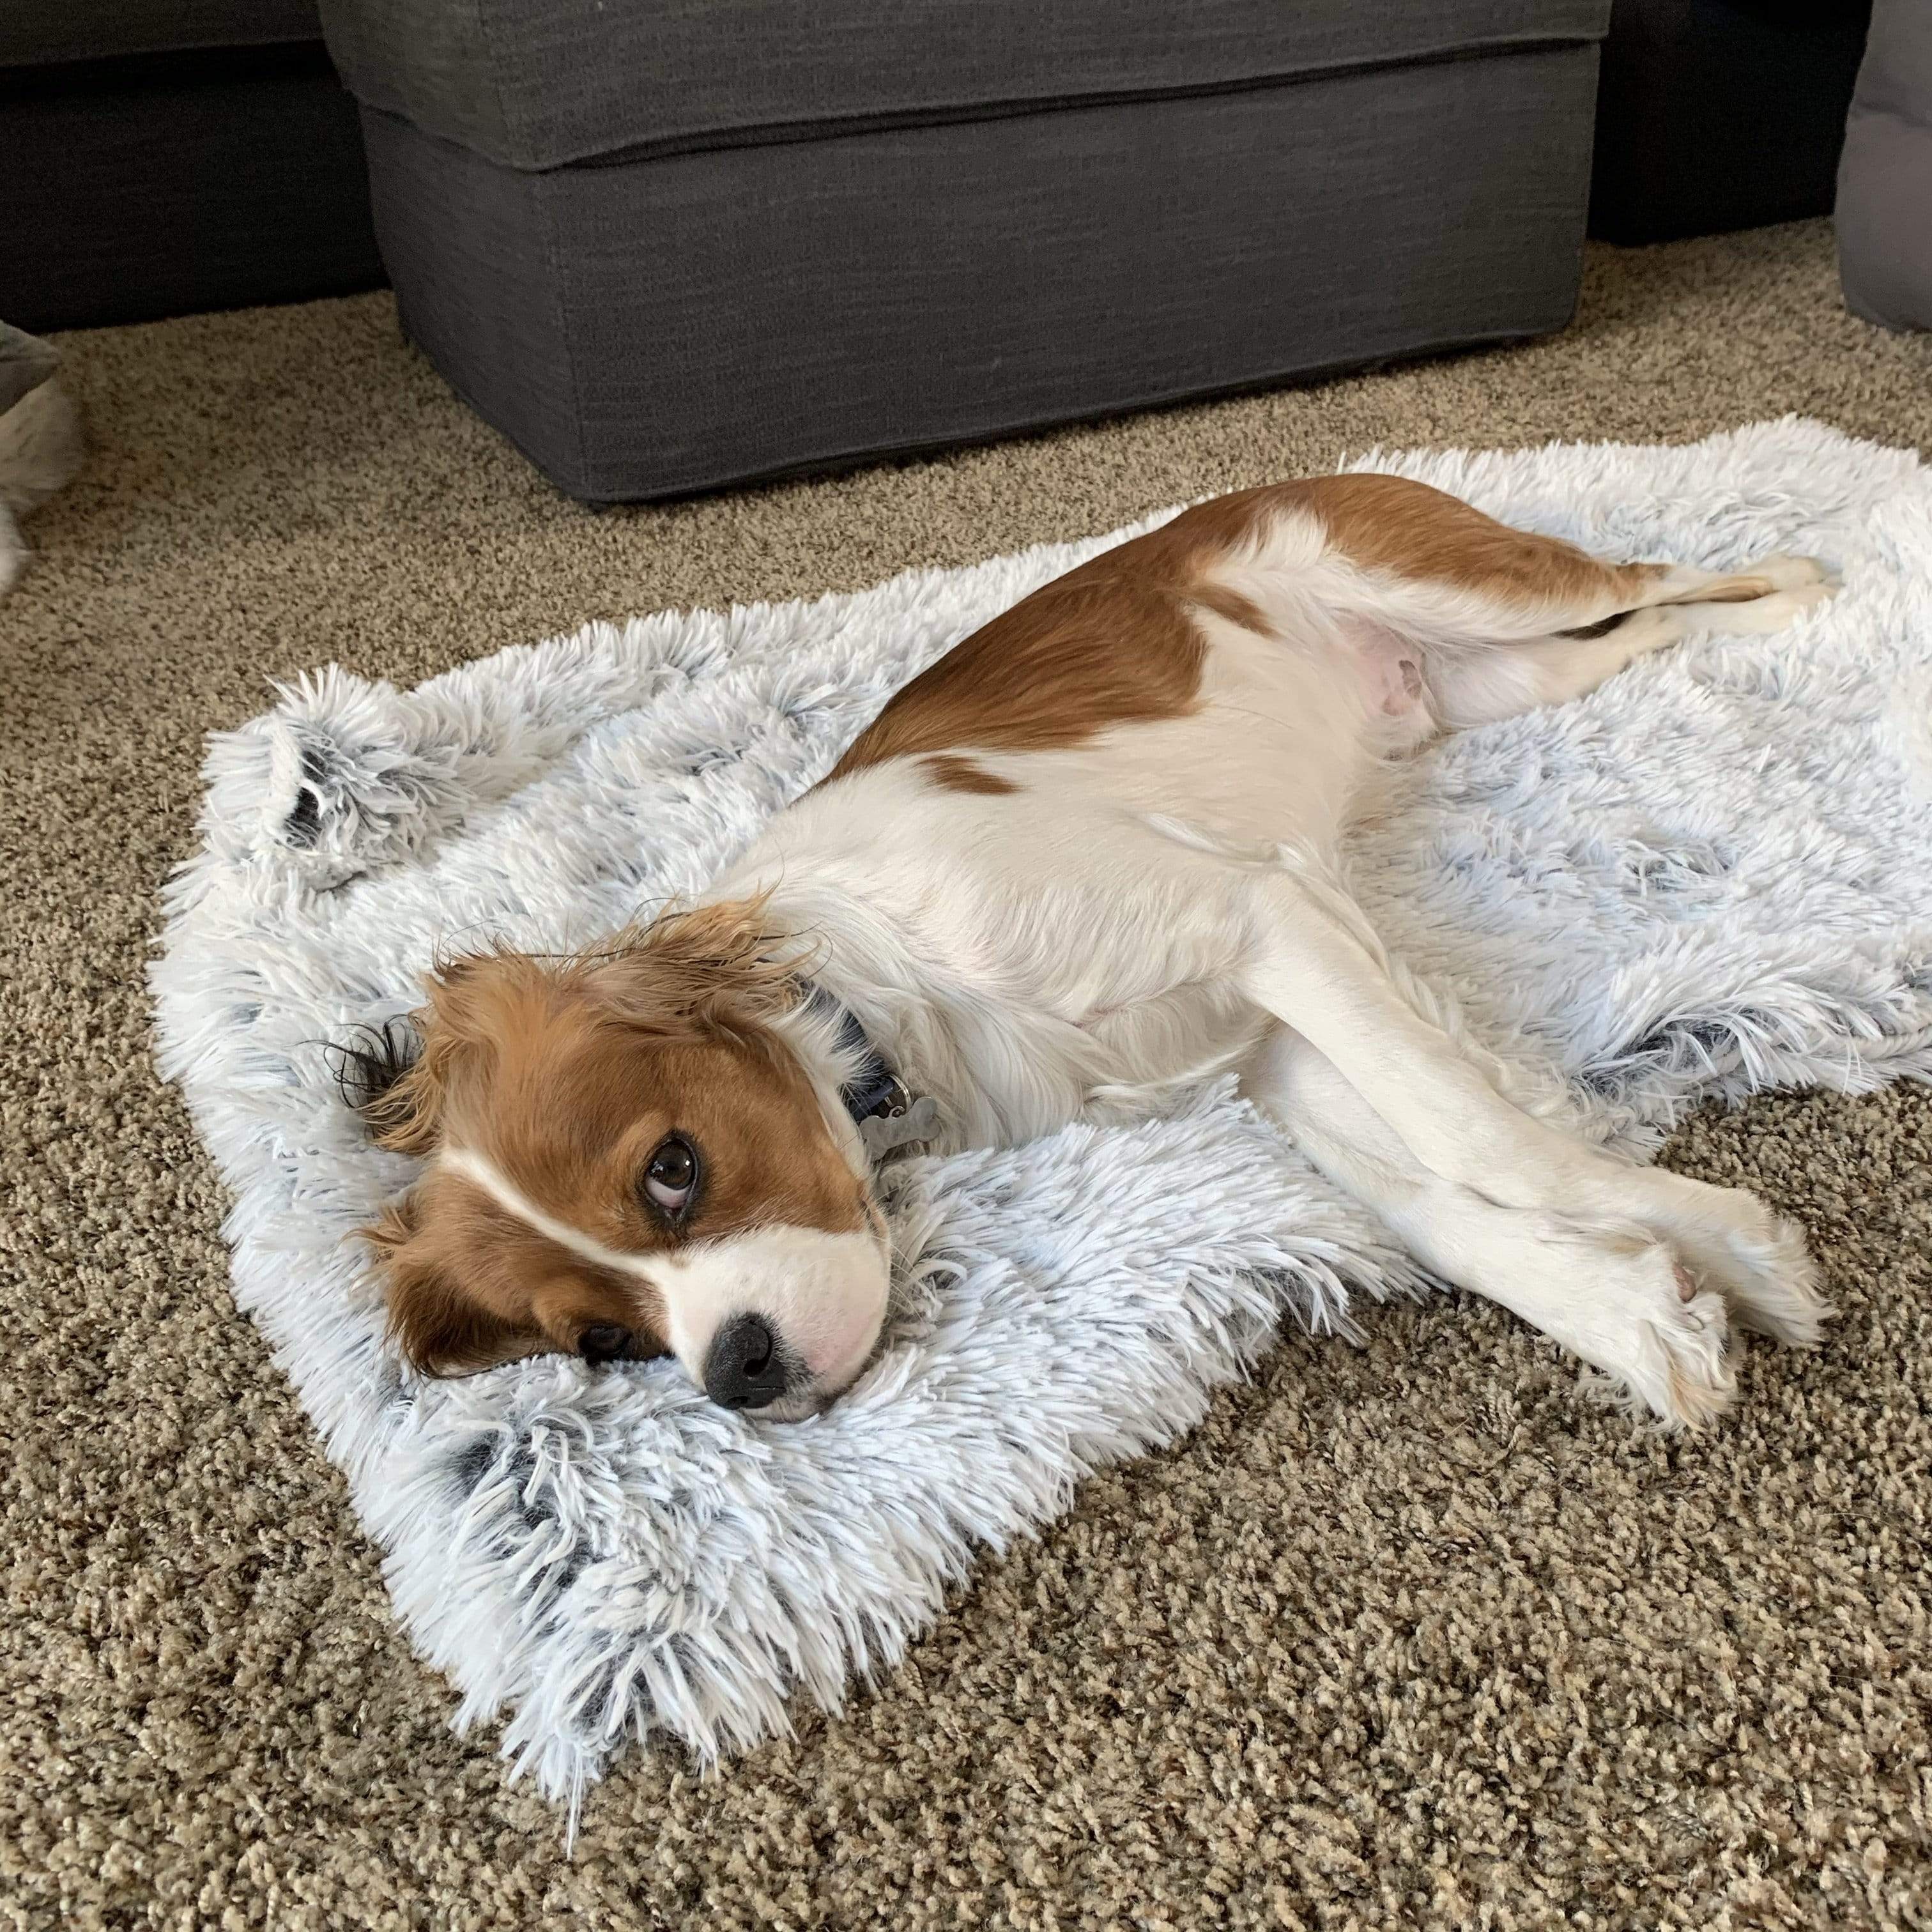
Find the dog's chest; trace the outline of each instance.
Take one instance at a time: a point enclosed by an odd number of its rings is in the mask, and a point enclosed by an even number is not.
[[[1168,1112],[1187,1088],[1228,1068],[1250,1051],[1266,1022],[1254,1009],[1229,994],[1224,983],[1184,986],[1069,1021],[1044,1003],[939,1000],[908,1039],[959,1145],[1018,1142],[1084,1118],[1120,1124]]]
[[[1087,1118],[1138,1118],[1170,1107],[1182,1088],[1231,1064],[1258,1036],[1260,1016],[1232,989],[1244,938],[1226,864],[1163,834],[1096,794],[1022,803],[1010,796],[945,797],[912,774],[874,771],[788,813],[718,890],[769,892],[786,926],[812,936],[815,978],[850,1008],[910,1084],[936,1099],[958,1144],[1007,1144]]]

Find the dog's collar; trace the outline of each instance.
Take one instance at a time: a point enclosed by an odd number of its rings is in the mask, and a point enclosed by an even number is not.
[[[838,1044],[842,1052],[854,1055],[857,1064],[852,1078],[841,1088],[841,1098],[856,1124],[877,1119],[898,1119],[910,1112],[914,1100],[904,1082],[874,1045],[860,1022],[849,1010],[842,1010]]]
[[[908,1085],[876,1046],[854,1013],[815,985],[807,988],[808,1004],[838,1017],[838,1047],[856,1063],[851,1078],[840,1088],[840,1097],[874,1160],[898,1147],[929,1138],[937,1126],[937,1108],[929,1098],[915,1099]]]

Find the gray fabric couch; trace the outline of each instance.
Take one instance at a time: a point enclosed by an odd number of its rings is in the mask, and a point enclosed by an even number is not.
[[[1927,0],[1876,0],[1868,46],[1852,103],[1840,172],[1836,222],[1842,283],[1850,308],[1867,319],[1897,328],[1932,329],[1932,4]]]
[[[568,492],[591,500],[655,496],[974,439],[1310,373],[1558,328],[1573,310],[1586,212],[1597,54],[1610,0],[980,0],[969,7],[934,0],[322,0],[328,44],[363,111],[378,235],[406,329],[459,391]]]
[[[314,0],[0,0],[0,316],[34,330],[135,321],[186,311],[302,298],[374,286],[381,282],[357,115],[322,47]]]

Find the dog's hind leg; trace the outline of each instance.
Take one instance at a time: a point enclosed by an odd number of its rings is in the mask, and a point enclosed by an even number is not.
[[[1786,628],[1834,593],[1834,587],[1821,578],[1745,601],[1676,602],[1652,604],[1618,614],[1606,622],[1539,638],[1486,647],[1451,647],[1424,655],[1435,717],[1448,729],[1466,728],[1584,695],[1639,658],[1690,637],[1714,634],[1771,634]]]
[[[1777,632],[1833,593],[1826,569],[1813,559],[1774,556],[1732,573],[1658,562],[1613,563],[1558,540],[1502,524],[1456,498],[1402,478],[1352,473],[1280,487],[1274,502],[1319,524],[1324,541],[1320,555],[1298,580],[1340,623],[1363,655],[1366,680],[1382,710],[1400,713],[1408,698],[1426,718],[1417,730],[1468,726],[1582,695],[1637,658],[1699,632]]]

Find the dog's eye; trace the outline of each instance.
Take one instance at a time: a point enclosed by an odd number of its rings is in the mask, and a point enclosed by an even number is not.
[[[587,1363],[598,1364],[616,1359],[629,1348],[632,1339],[629,1329],[615,1323],[592,1324],[580,1332],[578,1340],[578,1353]]]
[[[645,1173],[642,1189],[650,1201],[663,1212],[676,1216],[688,1204],[698,1179],[698,1165],[695,1154],[688,1142],[674,1136],[664,1142],[653,1154]]]

